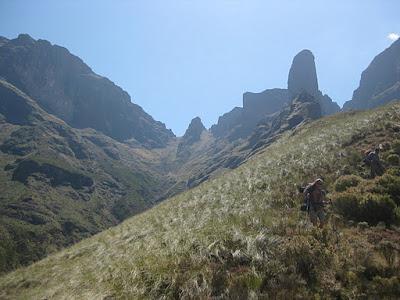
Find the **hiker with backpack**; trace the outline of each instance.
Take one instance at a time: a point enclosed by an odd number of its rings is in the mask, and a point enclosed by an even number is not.
[[[371,178],[375,178],[376,176],[380,176],[382,175],[384,171],[384,167],[383,167],[379,157],[380,147],[378,147],[373,151],[367,151],[366,156],[363,161],[366,165],[370,167],[370,174]]]
[[[301,209],[308,212],[311,221],[314,226],[318,226],[321,228],[323,228],[326,222],[326,213],[324,207],[326,203],[326,191],[323,190],[323,181],[320,177],[313,182],[309,184],[304,188],[303,193],[305,201]]]

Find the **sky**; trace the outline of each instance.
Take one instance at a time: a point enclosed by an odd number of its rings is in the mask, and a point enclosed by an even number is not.
[[[97,73],[110,79],[129,93],[134,103],[138,104],[155,119],[164,123],[179,136],[183,134],[192,118],[199,116],[207,128],[218,121],[218,117],[236,106],[242,106],[242,96],[245,91],[259,92],[269,88],[286,88],[287,76],[294,55],[303,49],[310,49],[315,55],[320,90],[341,105],[350,99],[359,82],[361,73],[375,56],[397,39],[400,32],[400,0],[281,0],[277,1],[259,0],[90,0],[34,0],[0,0],[0,35],[13,39],[20,33],[27,33],[36,39],[44,39],[67,48],[72,53],[80,57]]]

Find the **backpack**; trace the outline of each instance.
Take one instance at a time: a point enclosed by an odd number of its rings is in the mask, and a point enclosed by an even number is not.
[[[370,150],[368,150],[364,152],[365,158],[364,156],[363,162],[365,165],[370,166],[371,164],[371,162],[370,155],[372,151]]]
[[[308,185],[309,186],[299,188],[299,190],[304,196],[303,202],[300,208],[301,211],[307,212],[310,210],[311,202],[310,195],[312,191],[312,186]]]

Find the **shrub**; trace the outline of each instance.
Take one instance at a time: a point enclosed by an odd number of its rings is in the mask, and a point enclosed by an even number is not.
[[[338,213],[351,220],[358,220],[359,208],[359,195],[355,193],[345,192],[335,195],[334,200],[334,206]]]
[[[398,167],[391,166],[391,167],[386,170],[386,173],[389,175],[395,176],[399,176],[400,178],[400,168]]]
[[[386,173],[381,177],[377,180],[376,185],[375,192],[382,194],[388,194],[394,200],[397,205],[400,205],[400,177],[391,175]]]
[[[359,221],[366,221],[371,225],[375,225],[382,221],[389,225],[396,221],[396,205],[392,199],[388,195],[366,194],[363,198],[359,206]]]
[[[386,159],[389,164],[392,165],[396,166],[399,165],[400,162],[400,158],[398,154],[391,154],[386,158],[388,159]]]
[[[334,199],[335,203],[335,208],[339,214],[343,215],[345,218],[359,222],[367,222],[371,225],[375,225],[380,222],[384,222],[388,225],[395,223],[399,220],[398,215],[397,207],[393,200],[386,194],[381,195],[368,193],[368,194],[363,195],[352,192],[342,192],[344,193],[337,194]]]
[[[395,140],[392,144],[391,146],[393,151],[397,154],[400,155],[400,140]]]
[[[347,152],[347,161],[348,165],[355,167],[357,167],[360,162],[361,162],[363,158],[362,154],[358,151],[352,148],[350,148]]]
[[[395,295],[400,297],[400,278],[396,276],[395,276],[388,278],[383,278],[379,276],[375,276],[372,281],[369,287],[368,286],[370,295],[376,295],[378,299],[379,298],[391,298]]]
[[[361,182],[362,178],[358,176],[354,175],[346,175],[339,177],[336,181],[334,187],[336,192],[342,192],[346,190],[350,187],[354,187],[358,185]]]

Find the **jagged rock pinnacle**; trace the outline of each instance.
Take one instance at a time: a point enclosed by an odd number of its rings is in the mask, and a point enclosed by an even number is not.
[[[288,80],[288,88],[290,95],[292,99],[302,92],[305,92],[311,95],[316,96],[318,92],[318,83],[315,64],[314,60],[314,56],[310,50],[303,50],[294,57],[289,73]]]
[[[206,129],[203,124],[200,118],[201,117],[196,117],[192,119],[183,137],[184,140],[190,144],[191,144],[199,140],[200,138],[201,133]]]

